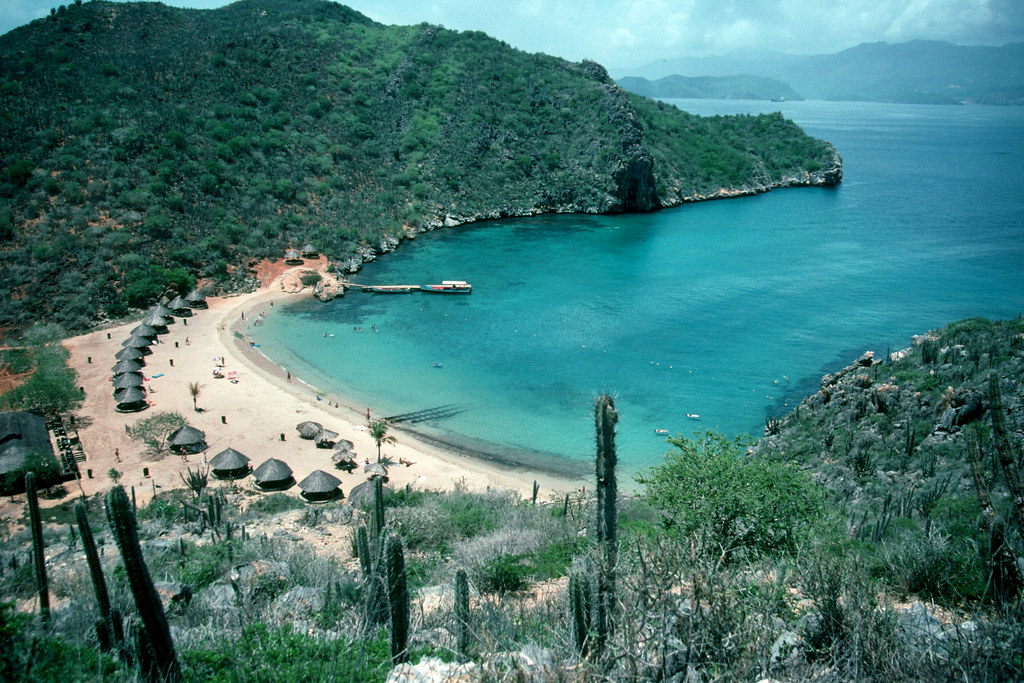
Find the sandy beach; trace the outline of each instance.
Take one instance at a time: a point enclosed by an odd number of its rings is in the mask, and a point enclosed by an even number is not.
[[[272,363],[247,341],[246,329],[261,313],[274,316],[274,303],[284,304],[290,297],[311,297],[310,290],[298,291],[297,272],[311,268],[308,264],[276,275],[265,287],[251,294],[208,299],[209,308],[196,310],[190,318],[177,318],[147,356],[144,370],[151,406],[140,413],[116,413],[110,381],[116,354],[136,322],[71,338],[64,343],[87,395],[76,420],[87,461],[80,463],[82,491],[88,496],[108,490],[113,484],[107,473],[112,467],[120,472],[123,486],[134,487],[140,505],[158,492],[184,486],[179,474],[200,466],[229,446],[251,458],[253,469],[269,458],[281,459],[293,469],[296,483],[318,468],[339,477],[344,494],[367,478],[361,467],[349,474],[335,468],[330,458],[334,450],[317,448],[313,441],[300,439],[295,425],[309,419],[353,442],[357,462],[376,462],[377,446],[366,430],[366,408],[347,405],[343,397],[321,394]],[[383,445],[381,453],[396,463],[388,472],[391,486],[446,490],[460,483],[473,491],[491,488],[511,489],[530,497],[534,480],[538,481],[542,500],[589,485],[590,481],[512,467],[467,456],[416,438],[397,425],[389,432],[398,442]],[[128,429],[158,411],[176,411],[191,425],[206,432],[207,451],[187,457],[166,453],[156,459],[148,455],[143,443],[131,440]],[[196,413],[188,384],[201,382]],[[212,369],[222,358],[224,378],[214,378]],[[254,490],[251,476],[237,483]],[[75,482],[65,484],[70,494],[79,493]],[[294,486],[286,493],[299,496],[299,486]]]

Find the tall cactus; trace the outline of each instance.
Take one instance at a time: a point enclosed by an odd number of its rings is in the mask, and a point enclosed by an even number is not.
[[[617,484],[615,470],[617,459],[615,447],[615,428],[618,418],[612,397],[607,394],[600,395],[595,404],[595,417],[597,452],[596,458],[597,498],[597,539],[603,562],[598,573],[597,626],[596,650],[600,653],[613,631],[613,618],[615,595],[615,569],[617,558]]]
[[[356,551],[360,562],[360,566],[364,581],[367,580],[372,572],[372,559],[368,537],[368,533],[365,525],[360,525],[356,531]]]
[[[111,606],[107,589],[90,524],[87,515],[85,503],[79,502],[75,506],[75,513],[96,595],[101,617],[97,628],[102,650],[106,650],[112,640],[117,652],[123,653],[123,633],[119,615],[115,616]]]
[[[26,497],[28,506],[33,545],[33,554],[39,601],[39,613],[44,623],[49,623],[50,617],[50,610],[48,584],[46,569],[41,517],[38,502],[36,476],[34,472],[28,472],[25,476]]]
[[[469,624],[470,618],[468,576],[465,570],[460,569],[455,572],[454,587],[454,605],[457,653],[464,658],[468,658],[471,638]]]
[[[124,561],[126,572],[141,620],[144,631],[142,640],[148,653],[140,653],[140,660],[145,660],[144,654],[152,654],[154,666],[149,672],[150,680],[174,683],[181,680],[182,676],[162,604],[151,578],[140,548],[134,515],[127,495],[122,486],[115,486],[107,495],[105,500],[106,516]]]
[[[1008,434],[1002,402],[1001,392],[998,375],[994,372],[989,375],[989,387],[990,413],[993,429],[993,437],[1000,462],[1002,466],[1011,495],[1012,500],[1017,510],[1016,518],[1020,526],[1019,531],[1024,534],[1024,485],[1013,449]]]
[[[372,530],[374,538],[374,543],[377,548],[381,542],[385,524],[383,482],[383,477],[375,477],[373,480],[373,505]]]
[[[396,535],[389,535],[385,542],[385,558],[388,599],[390,610],[392,664],[408,662],[409,656],[408,647],[410,618],[409,609],[409,599],[403,546],[401,540]]]
[[[581,656],[586,656],[589,645],[589,636],[591,629],[591,611],[592,599],[590,582],[586,574],[580,570],[575,570],[570,574],[568,591],[569,607],[569,619],[574,645]]]

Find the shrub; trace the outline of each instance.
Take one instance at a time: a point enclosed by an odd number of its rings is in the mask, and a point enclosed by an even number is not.
[[[720,434],[707,431],[690,440],[682,437],[668,439],[674,450],[667,454],[664,462],[639,475],[638,480],[645,488],[645,496],[649,503],[662,510],[666,526],[683,535],[705,534],[712,548],[725,553],[740,551],[755,555],[794,551],[822,506],[822,496],[819,489],[807,476],[791,465],[744,457],[742,439],[731,440]]]

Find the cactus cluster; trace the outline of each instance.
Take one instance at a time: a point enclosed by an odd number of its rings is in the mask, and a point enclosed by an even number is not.
[[[469,590],[467,573],[462,568],[455,572],[454,585],[454,605],[456,636],[456,648],[459,655],[464,658],[468,658],[471,643],[470,628]]]
[[[80,502],[75,504],[75,514],[95,591],[100,614],[96,627],[100,646],[103,651],[115,650],[124,657],[124,638],[123,627],[120,613],[112,609],[95,542],[84,503]]]
[[[613,630],[613,618],[615,595],[615,570],[617,559],[617,481],[615,471],[617,460],[615,445],[615,428],[618,418],[611,395],[603,394],[595,402],[595,419],[597,450],[596,460],[597,496],[597,538],[602,560],[598,573],[597,617],[596,649],[601,653]]]

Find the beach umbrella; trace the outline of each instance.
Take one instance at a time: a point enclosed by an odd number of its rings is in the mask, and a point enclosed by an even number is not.
[[[206,299],[196,288],[185,297],[185,299],[192,308],[207,308],[207,303]]]
[[[387,477],[387,469],[380,463],[369,463],[364,466],[364,473],[370,474],[372,478],[376,476]]]
[[[152,339],[157,337],[158,335],[157,331],[152,326],[142,323],[131,330],[131,335]]]
[[[323,426],[317,422],[309,421],[305,421],[298,424],[297,429],[301,438],[309,440],[314,439],[323,431]]]
[[[209,462],[212,474],[217,478],[228,479],[234,479],[244,477],[249,473],[250,467],[250,458],[230,447],[215,455]]]
[[[253,475],[258,485],[263,488],[275,488],[277,489],[286,488],[291,485],[294,481],[291,468],[285,463],[271,457],[254,470]]]
[[[115,376],[125,373],[138,373],[144,365],[144,361],[141,359],[137,360],[119,360],[111,369]]]
[[[124,347],[114,355],[117,360],[137,360],[141,358],[146,354],[140,349],[132,347]]]
[[[205,433],[198,429],[189,425],[185,425],[171,434],[168,440],[169,449],[173,452],[195,453],[204,450],[207,446],[205,442]]]
[[[168,332],[167,326],[172,322],[166,318],[157,314],[150,312],[143,321],[143,324],[152,328],[159,334],[164,334]]]
[[[319,448],[331,448],[339,435],[338,433],[324,428],[316,438],[316,446]]]
[[[143,376],[141,374],[132,372],[127,372],[120,374],[114,378],[112,384],[115,389],[119,389],[139,386],[143,386],[144,380]]]
[[[351,472],[357,468],[357,464],[351,454],[346,452],[336,451],[331,458],[336,468],[347,472]]]
[[[340,439],[335,444],[337,452],[350,453],[354,447],[354,443],[350,441],[345,439]]]
[[[321,470],[316,470],[299,482],[299,486],[305,496],[311,499],[325,499],[335,497],[339,492],[340,480],[332,475]]]

